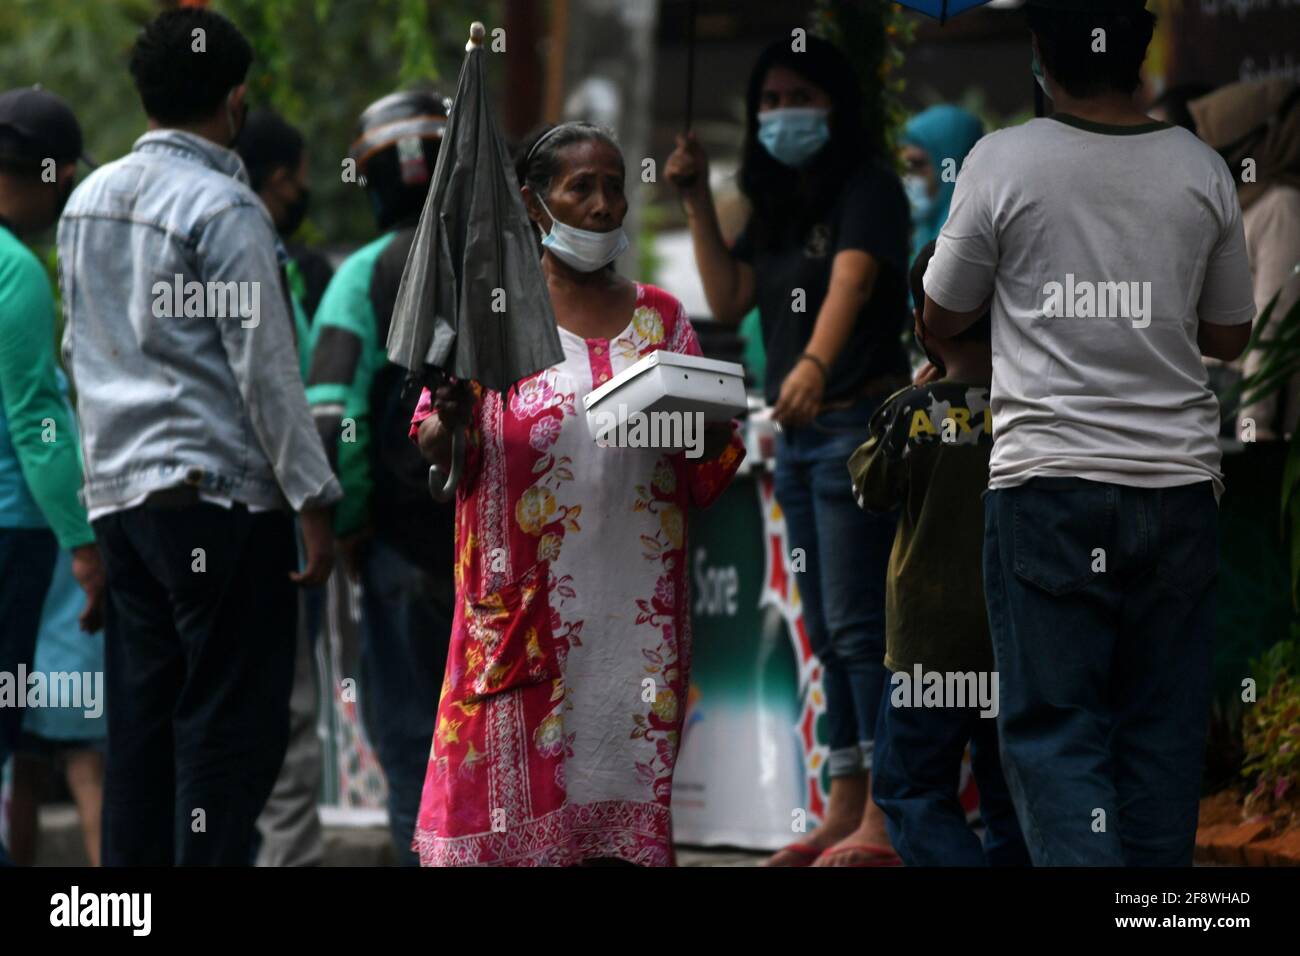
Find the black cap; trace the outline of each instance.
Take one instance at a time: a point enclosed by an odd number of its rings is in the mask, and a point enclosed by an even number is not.
[[[81,160],[93,168],[97,165],[84,154],[81,128],[72,110],[62,98],[36,85],[0,92],[0,134],[14,134],[0,137],[3,141],[4,159],[38,163],[48,158],[61,162]]]
[[[1070,12],[1105,14],[1135,13],[1144,10],[1146,6],[1146,0],[1027,0],[1026,6],[1059,11]]]

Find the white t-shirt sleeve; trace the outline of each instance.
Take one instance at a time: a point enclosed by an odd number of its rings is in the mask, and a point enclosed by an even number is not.
[[[991,181],[982,142],[977,144],[966,157],[956,183],[948,218],[936,243],[935,252],[927,268],[923,282],[927,295],[943,308],[955,312],[970,312],[982,306],[992,293],[998,260],[998,241],[994,232]]]
[[[1201,293],[1197,305],[1197,316],[1200,321],[1216,325],[1236,325],[1253,321],[1256,312],[1253,287],[1241,210],[1234,186],[1228,183],[1226,196],[1221,192],[1221,203],[1224,216],[1224,226],[1208,260]]]

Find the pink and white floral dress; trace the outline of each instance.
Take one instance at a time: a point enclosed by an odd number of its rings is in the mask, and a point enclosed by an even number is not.
[[[670,817],[671,782],[684,713],[691,648],[686,540],[688,508],[708,506],[726,488],[743,457],[743,445],[736,434],[720,458],[708,462],[661,449],[598,447],[587,429],[582,397],[657,348],[698,356],[699,343],[680,303],[661,289],[639,284],[632,322],[615,339],[584,339],[561,328],[564,361],[525,380],[507,395],[476,388],[462,479],[457,492],[456,571],[457,599],[450,649],[414,844],[424,865],[567,865],[602,856],[645,865],[673,863]],[[412,436],[431,411],[427,391],[412,422]]]

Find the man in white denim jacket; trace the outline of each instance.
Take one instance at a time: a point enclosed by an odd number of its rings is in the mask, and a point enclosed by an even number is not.
[[[273,227],[231,145],[238,135],[252,48],[232,23],[207,9],[166,12],[147,26],[135,43],[130,66],[150,124],[129,155],[98,170],[77,189],[64,211],[58,237],[65,315],[64,356],[77,388],[86,479],[85,502],[107,565],[106,652],[109,728],[103,827],[103,864],[248,864],[254,827],[285,753],[293,664],[297,585],[322,584],[334,561],[328,508],[341,497],[306,403]],[[292,512],[299,512],[307,566],[299,573]]]

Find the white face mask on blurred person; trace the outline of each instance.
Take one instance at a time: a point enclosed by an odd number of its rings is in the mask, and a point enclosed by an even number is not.
[[[904,188],[909,201],[913,223],[928,223],[935,209],[936,203],[930,192],[930,183],[926,178],[915,174],[910,174],[903,177]]]
[[[572,227],[560,222],[538,195],[538,202],[552,219],[552,228],[542,239],[542,246],[567,265],[578,271],[586,273],[597,271],[612,262],[628,248],[629,242],[622,227],[608,232],[595,232]]]

